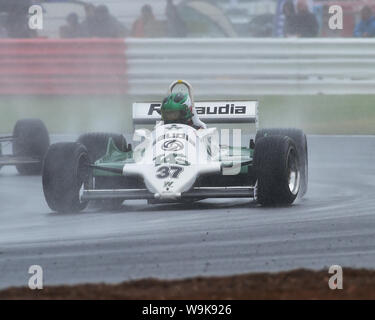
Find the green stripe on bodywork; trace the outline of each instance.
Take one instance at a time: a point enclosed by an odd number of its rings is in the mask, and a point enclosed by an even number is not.
[[[111,137],[108,142],[106,154],[100,159],[95,162],[95,165],[108,168],[119,169],[123,169],[125,164],[133,162],[132,157],[133,159],[133,152],[131,151],[127,152],[123,152],[118,149]],[[121,174],[117,174],[112,172],[105,171],[98,169],[94,169],[93,173],[95,177],[96,176],[121,176]]]
[[[95,162],[95,165],[108,168],[119,169],[123,169],[124,165],[128,163],[134,163],[133,155],[133,151],[125,152],[120,151],[116,146],[112,138],[110,138],[108,143],[106,155],[100,159]],[[233,147],[229,147],[229,156],[240,154],[241,156],[241,162],[248,162],[253,160],[253,154],[254,150],[249,148],[244,147],[238,148]],[[93,173],[95,177],[96,176],[120,176],[122,175],[98,169],[94,169]],[[240,174],[246,174],[248,171],[248,165],[244,165],[241,169]],[[219,160],[225,162],[225,157]]]

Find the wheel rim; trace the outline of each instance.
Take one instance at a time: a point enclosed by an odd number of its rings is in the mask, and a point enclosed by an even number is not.
[[[288,184],[289,190],[293,195],[297,195],[299,191],[300,187],[300,175],[299,164],[298,159],[294,150],[290,150],[292,151],[289,153],[288,162],[288,170],[289,174],[288,179]]]
[[[81,205],[83,205],[87,203],[87,201],[82,201],[81,198],[83,194],[83,192],[87,186],[88,182],[89,177],[90,178],[89,174],[89,170],[88,166],[89,162],[88,158],[86,154],[82,154],[79,158],[78,164],[77,175],[79,183],[79,201]]]

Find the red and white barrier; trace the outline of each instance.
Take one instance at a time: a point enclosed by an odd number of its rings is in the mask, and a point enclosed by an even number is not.
[[[54,95],[105,94],[125,94],[127,90],[125,43],[123,39],[76,39],[72,40],[26,39],[1,39],[0,44],[0,94],[19,95]]]

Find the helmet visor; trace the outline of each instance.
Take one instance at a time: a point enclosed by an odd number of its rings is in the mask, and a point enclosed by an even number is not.
[[[179,121],[183,120],[183,115],[181,111],[179,110],[167,110],[169,111],[164,111],[162,115],[163,115],[163,120],[168,122]]]

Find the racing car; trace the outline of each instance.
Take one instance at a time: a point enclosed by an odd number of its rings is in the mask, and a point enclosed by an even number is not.
[[[0,169],[2,166],[15,165],[20,175],[36,175],[41,174],[43,161],[45,155],[50,145],[49,134],[46,127],[42,121],[38,119],[23,119],[16,122],[11,136],[0,136]],[[12,143],[12,155],[3,155],[3,148],[2,144],[6,143]]]
[[[135,130],[134,139],[141,142],[133,149],[122,134],[94,133],[84,134],[75,142],[52,144],[45,158],[43,173],[43,188],[46,201],[51,209],[58,212],[75,212],[85,209],[90,201],[113,208],[120,208],[124,200],[146,199],[150,203],[190,202],[211,198],[249,198],[264,206],[278,206],[291,205],[297,197],[301,197],[307,192],[308,178],[308,155],[306,135],[300,129],[258,129],[258,101],[215,101],[211,102],[195,102],[196,111],[204,123],[248,123],[256,126],[256,135],[245,144],[229,145],[228,138],[222,139],[216,127],[198,129],[184,124],[160,122],[160,103],[133,103],[133,120],[135,125],[156,124],[152,131],[144,128]],[[194,102],[192,87],[188,82],[179,80],[172,83],[168,93],[179,92],[187,93]]]

